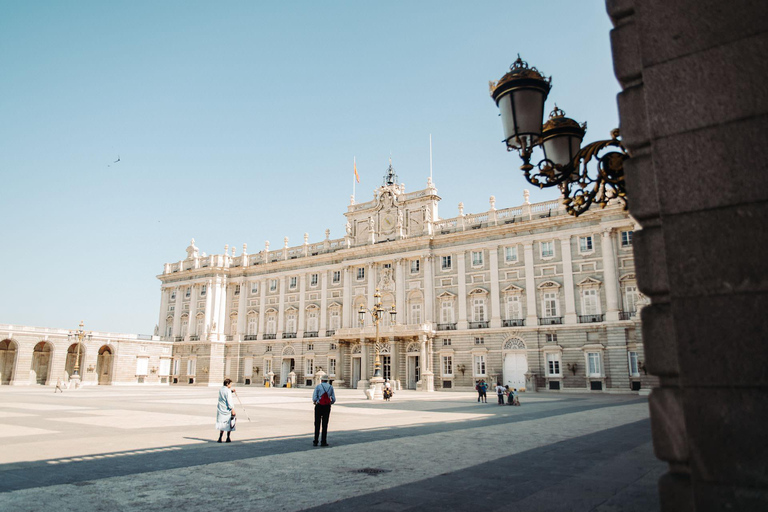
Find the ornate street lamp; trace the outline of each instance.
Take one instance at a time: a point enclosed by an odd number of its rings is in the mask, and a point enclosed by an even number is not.
[[[528,182],[540,188],[558,186],[563,194],[563,200],[567,213],[577,216],[586,211],[594,203],[604,208],[610,200],[618,198],[626,206],[626,193],[624,180],[623,163],[628,155],[621,141],[618,129],[611,131],[611,139],[594,142],[582,148],[581,144],[586,130],[586,123],[580,124],[565,116],[565,112],[555,106],[547,121],[542,125],[544,106],[551,87],[551,78],[547,78],[534,67],[530,67],[519,56],[508,72],[497,82],[490,81],[490,94],[500,110],[506,146],[508,151],[516,150],[523,161],[521,168]],[[535,147],[541,147],[544,158],[536,164],[530,164]],[[592,170],[587,166],[592,161]]]
[[[73,375],[69,379],[75,381],[75,387],[79,385],[81,378],[79,371],[80,367],[80,359],[81,345],[84,339],[90,340],[92,337],[92,332],[84,330],[84,321],[80,320],[79,329],[69,332],[68,337],[69,341],[76,340],[76,344],[77,342],[75,365],[74,363]]]
[[[383,399],[382,388],[383,381],[380,357],[379,324],[386,312],[381,302],[381,293],[377,288],[374,295],[374,304],[372,309],[368,310],[363,303],[361,304],[358,312],[359,321],[361,328],[364,324],[367,312],[371,315],[375,328],[375,349],[374,372],[371,383],[375,384],[374,399]],[[388,312],[390,315],[392,325],[395,323],[397,311],[394,303]]]

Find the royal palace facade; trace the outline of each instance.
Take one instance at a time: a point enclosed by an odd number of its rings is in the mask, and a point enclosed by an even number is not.
[[[497,210],[492,196],[488,212],[466,215],[460,203],[458,217],[443,219],[438,216],[439,195],[430,178],[425,189],[407,193],[390,168],[372,201],[347,205],[345,237],[310,243],[306,234],[302,245],[270,249],[269,244],[254,254],[226,247],[223,254],[205,255],[192,242],[183,260],[165,264],[162,275],[159,323],[154,336],[91,334],[81,345],[83,384],[138,384],[219,385],[226,376],[243,385],[310,386],[318,372],[326,372],[337,387],[367,388],[374,371],[374,362],[378,353],[383,374],[399,388],[425,390],[471,390],[479,378],[529,390],[629,392],[647,389],[654,383],[645,373],[638,309],[644,304],[636,284],[631,239],[636,225],[619,204],[586,213],[577,218],[567,215],[559,201],[530,204],[526,190],[523,205]],[[6,325],[8,333],[0,348],[0,374],[5,383],[51,383],[52,376],[71,376],[76,345],[69,332]],[[386,313],[376,326],[369,312],[378,302]]]

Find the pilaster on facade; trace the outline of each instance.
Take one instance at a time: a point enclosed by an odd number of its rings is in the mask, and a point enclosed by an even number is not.
[[[457,329],[462,330],[467,329],[468,325],[467,308],[467,304],[468,296],[467,292],[466,273],[465,252],[461,251],[453,255],[457,261],[457,269],[458,273],[457,277],[458,283],[458,316]]]
[[[259,306],[258,327],[258,332],[257,336],[258,340],[264,340],[265,324],[266,300],[266,288],[267,282],[264,278],[258,281],[259,291]]]
[[[237,324],[235,341],[242,340],[246,332],[247,312],[247,295],[248,297],[247,283],[244,277],[241,277],[238,282],[239,283],[240,291],[238,306]]]
[[[602,233],[602,253],[605,278],[606,302],[606,321],[619,321],[618,280],[616,269],[615,254],[612,237],[612,229],[605,229]]]
[[[351,275],[350,266],[344,266],[342,274],[344,291],[342,299],[343,302],[342,307],[342,328],[351,328],[352,304]]]
[[[568,325],[578,324],[578,319],[575,306],[575,292],[573,276],[573,267],[571,247],[571,237],[568,236],[560,238],[563,272],[565,307],[564,323]]]
[[[305,306],[306,300],[306,284],[307,274],[300,274],[298,278],[300,282],[299,285],[299,302],[298,321],[298,325],[296,326],[297,338],[301,340],[304,336],[305,328],[305,315],[306,311]]]
[[[526,325],[531,326],[538,325],[537,300],[537,289],[535,279],[534,261],[533,252],[533,242],[526,242],[524,245],[524,258],[525,280],[526,288],[525,292],[526,296],[526,308],[527,312],[526,321]]]
[[[286,310],[285,306],[286,284],[286,276],[281,276],[279,279],[279,291],[278,307],[277,318],[277,338],[282,338],[284,331],[285,312]]]
[[[497,328],[501,327],[501,314],[500,297],[499,276],[498,253],[499,248],[494,246],[489,249],[490,276],[491,294],[490,306],[491,310],[490,327],[493,328]],[[495,214],[495,208],[493,210]]]

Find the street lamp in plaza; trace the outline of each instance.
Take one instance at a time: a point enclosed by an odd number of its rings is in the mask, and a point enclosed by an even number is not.
[[[530,67],[519,56],[510,69],[500,80],[490,82],[490,94],[500,111],[507,151],[517,151],[523,162],[521,168],[528,182],[540,188],[558,186],[563,194],[563,201],[568,213],[576,217],[588,210],[593,203],[605,207],[610,200],[618,198],[626,206],[626,195],[623,164],[628,155],[622,143],[618,129],[611,131],[611,140],[602,140],[580,147],[586,131],[586,123],[580,124],[565,116],[565,112],[555,106],[547,121],[542,125],[545,103],[551,87],[551,77],[547,78],[534,67]],[[531,163],[533,149],[540,146],[544,157],[535,165]]]
[[[397,312],[394,303],[389,310],[385,310],[381,302],[381,293],[377,288],[374,294],[374,303],[372,309],[367,309],[364,304],[361,304],[358,313],[361,328],[365,324],[366,313],[370,314],[375,327],[375,349],[374,372],[373,377],[370,382],[374,384],[375,388],[373,399],[383,399],[382,387],[384,380],[382,375],[380,355],[379,330],[379,323],[388,311],[392,322],[394,324]]]
[[[75,382],[75,386],[79,385],[81,378],[79,370],[80,370],[80,355],[82,342],[86,339],[90,340],[92,336],[92,332],[84,330],[84,321],[80,320],[79,329],[69,332],[68,337],[69,341],[76,340],[76,344],[77,342],[75,365],[74,363],[73,375],[69,379]]]

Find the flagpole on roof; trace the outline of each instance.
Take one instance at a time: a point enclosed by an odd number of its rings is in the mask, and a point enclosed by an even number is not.
[[[430,181],[434,182],[433,181],[432,179],[433,177],[433,169],[432,148],[432,137],[430,133],[429,138],[429,147],[430,151],[429,156],[430,154]]]
[[[355,172],[353,174],[353,191],[352,196],[354,200],[355,197],[355,183],[357,178],[356,175],[356,157],[353,156],[353,168]]]

